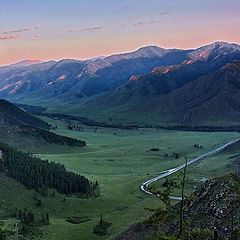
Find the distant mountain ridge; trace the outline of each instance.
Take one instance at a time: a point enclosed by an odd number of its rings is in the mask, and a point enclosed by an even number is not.
[[[154,68],[152,72],[130,78],[126,83],[122,85],[113,92],[112,95],[119,93],[123,95],[125,102],[129,98],[136,97],[136,95],[144,96],[149,95],[153,96],[154,95],[158,96],[162,94],[166,94],[170,92],[183,86],[189,82],[198,78],[199,77],[217,70],[225,65],[225,64],[232,63],[237,60],[240,60],[240,45],[239,50],[227,52],[228,50],[223,54],[218,51],[222,51],[221,47],[216,49],[214,48],[210,53],[207,51],[201,51],[200,57],[194,60],[192,59],[188,61],[187,60],[179,64],[166,66],[162,67],[158,67]],[[123,94],[124,89],[128,93]],[[118,99],[114,95],[113,98]],[[202,58],[204,54],[206,57]]]
[[[204,47],[197,50],[196,54],[198,58],[191,53],[191,59],[185,61],[179,64],[162,67],[157,67],[150,73],[132,77],[126,82],[113,91],[89,101],[86,106],[86,109],[93,109],[104,115],[110,115],[112,119],[118,119],[142,122],[149,122],[162,125],[173,124],[205,124],[217,122],[225,122],[238,124],[240,113],[238,101],[240,92],[238,88],[240,80],[239,71],[240,53],[240,49],[239,45],[231,45],[224,43],[216,43],[211,46]],[[129,114],[136,117],[128,118]]]
[[[149,121],[159,123],[184,123],[185,121],[189,124],[213,121],[218,117],[227,121],[227,114],[212,114],[207,110],[207,117],[203,119],[195,108],[190,110],[186,107],[185,96],[180,97],[187,85],[191,86],[186,94],[193,98],[193,89],[199,80],[205,86],[208,80],[208,76],[219,70],[227,64],[232,64],[236,61],[240,61],[240,45],[226,42],[217,42],[195,49],[186,50],[176,49],[166,49],[155,46],[149,46],[141,48],[133,52],[113,55],[84,61],[69,59],[31,64],[27,66],[9,66],[0,68],[0,97],[12,101],[20,103],[27,103],[31,102],[37,105],[41,105],[56,104],[71,105],[72,109],[77,109],[88,117],[89,113],[94,112],[106,119],[120,119],[133,122],[140,121]],[[234,122],[238,119],[237,110],[234,115]],[[209,94],[203,92],[200,100]],[[173,99],[178,95],[178,103]],[[177,114],[182,106],[182,114]],[[213,92],[209,87],[206,91]],[[208,110],[208,104],[203,108]]]
[[[123,54],[119,54],[93,59],[83,61],[67,59],[57,61],[42,62],[34,61],[34,64],[29,64],[29,61],[23,61],[19,63],[0,68],[0,97],[11,100],[18,101],[24,98],[47,98],[63,96],[63,97],[80,98],[92,96],[103,92],[110,91],[114,89],[129,79],[133,75],[147,73],[156,67],[161,66],[166,66],[172,64],[178,64],[188,58],[188,54],[192,51],[173,49],[164,49],[157,46],[148,46],[139,49],[133,52]]]
[[[133,74],[143,74],[149,72],[156,66],[174,64],[182,62],[186,57],[188,51],[182,50],[167,50],[157,47],[150,46],[143,48],[131,53],[110,56],[103,58],[99,58],[92,60],[81,61],[77,60],[62,60],[58,62],[52,61],[21,67],[11,66],[0,68],[0,96],[9,100],[19,101],[25,98],[53,98],[58,97],[69,98],[80,98],[89,97],[104,92],[113,90],[121,84],[129,79]]]

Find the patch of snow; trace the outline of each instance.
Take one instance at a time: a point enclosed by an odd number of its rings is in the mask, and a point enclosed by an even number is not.
[[[134,75],[128,80],[131,81],[136,81],[140,78],[138,76]]]
[[[13,83],[9,84],[1,88],[0,91],[1,92],[5,90],[6,90],[12,86],[13,86]]]
[[[65,81],[66,76],[67,75],[61,75],[57,80],[63,81],[64,79]]]

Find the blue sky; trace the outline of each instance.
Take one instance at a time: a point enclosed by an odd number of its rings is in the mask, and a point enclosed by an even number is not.
[[[43,1],[31,0],[2,0],[0,14],[0,65],[25,59],[38,59],[85,58],[132,50],[145,45],[154,44],[169,48],[191,48],[218,40],[222,40],[240,43],[240,33],[239,29],[240,19],[239,14],[240,0],[230,0],[226,1],[220,0],[132,0],[128,1],[124,0],[101,0],[70,0],[66,1],[56,0]]]

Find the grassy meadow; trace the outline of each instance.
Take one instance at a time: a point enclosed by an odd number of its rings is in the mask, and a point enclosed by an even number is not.
[[[63,240],[67,239],[76,240],[112,239],[125,230],[132,224],[142,220],[152,213],[147,209],[154,209],[160,206],[161,202],[157,198],[147,195],[140,191],[140,186],[142,182],[157,175],[162,171],[175,167],[184,162],[185,156],[192,158],[240,136],[238,133],[212,133],[190,132],[168,131],[152,129],[126,130],[103,128],[85,127],[83,132],[67,129],[67,123],[55,120],[44,118],[54,125],[58,126],[56,133],[84,140],[88,143],[86,148],[60,148],[54,145],[51,149],[46,148],[39,156],[43,159],[54,161],[64,164],[67,169],[84,175],[93,181],[97,180],[100,186],[101,196],[96,199],[81,199],[74,197],[66,197],[57,193],[54,198],[50,195],[42,199],[42,207],[35,207],[33,197],[33,191],[26,189],[18,183],[4,175],[0,175],[1,181],[0,199],[3,209],[14,208],[29,208],[40,215],[44,212],[49,212],[51,224],[43,228],[43,235],[38,239],[49,240]],[[223,174],[229,161],[229,156],[234,155],[230,152],[219,154],[192,165],[188,169],[188,178],[187,191],[191,192],[204,179]],[[104,219],[112,224],[109,229],[107,236],[99,237],[92,233],[94,227],[98,221],[102,212]],[[90,217],[90,221],[80,224],[73,224],[66,222],[67,217],[73,216]],[[194,148],[194,144],[204,145],[202,149]],[[178,153],[180,157],[176,159],[172,153]],[[151,151],[152,148],[158,148],[160,151]]]

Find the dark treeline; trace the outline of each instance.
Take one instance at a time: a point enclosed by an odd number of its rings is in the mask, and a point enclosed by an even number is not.
[[[203,126],[198,126],[184,125],[182,125],[177,126],[165,126],[167,127],[162,126],[157,128],[172,130],[185,131],[190,131],[207,132],[240,132],[240,125],[222,126],[207,126],[209,125]]]
[[[77,121],[82,124],[88,126],[94,126],[112,128],[116,128],[120,129],[133,130],[144,127],[143,125],[131,124],[113,123],[109,123],[101,122],[86,118],[82,117],[74,116],[65,114],[55,113],[40,113],[37,115],[46,116],[55,119],[61,120],[76,121]]]
[[[168,130],[185,131],[209,132],[240,132],[240,125],[219,126],[203,125],[205,126],[195,125],[175,125],[163,126],[155,124],[133,124],[109,123],[99,122],[85,118],[74,116],[62,114],[57,114],[43,113],[45,114],[40,114],[51,118],[52,118],[60,120],[77,121],[82,124],[88,126],[94,126],[112,128],[131,130],[136,130],[140,128],[150,128],[159,130],[160,129]]]
[[[77,121],[82,124],[88,126],[95,126],[112,128],[127,129],[136,129],[144,126],[141,126],[134,124],[125,125],[120,123],[118,124],[114,124],[102,122],[100,122],[90,119],[83,117],[75,116],[66,114],[56,113],[48,113],[44,111],[48,110],[46,108],[31,106],[22,104],[18,104],[18,106],[23,108],[24,109],[29,113],[34,114],[40,116],[44,116],[49,117],[54,119],[63,120],[73,121]]]
[[[2,155],[2,159],[0,159],[1,164],[0,165],[3,170],[6,171],[8,176],[12,177],[27,187],[27,188],[36,190],[36,191],[41,193],[42,189],[54,188],[59,192],[65,194],[81,194],[90,196],[94,194],[98,186],[92,183],[85,177],[75,173],[67,171],[63,165],[56,163],[52,162],[44,161],[39,158],[33,157],[27,154],[10,147],[10,146],[0,143],[0,148]]]
[[[26,126],[21,126],[21,129],[27,133],[27,134],[31,134],[33,136],[42,138],[46,141],[51,144],[55,144],[66,145],[73,147],[82,147],[86,146],[86,142],[81,140],[76,139],[60,135],[54,133],[43,129],[34,128]]]
[[[83,117],[68,115],[69,114],[51,113],[47,113],[46,108],[27,106],[29,105],[22,105],[23,108],[30,113],[35,114],[41,116],[46,116],[55,119],[62,120],[77,121],[82,124],[88,126],[94,126],[103,127],[114,128],[125,129],[134,130],[140,128],[149,128],[164,129],[168,130],[187,131],[209,132],[240,132],[240,125],[218,126],[206,125],[200,126],[202,125],[174,125],[164,126],[156,124],[131,124],[111,123],[99,122],[94,120]],[[109,121],[111,122],[112,120],[110,117]]]
[[[82,125],[78,124],[73,124],[75,123],[70,122],[67,127],[70,131],[71,130],[83,132],[84,131],[84,127],[83,129]]]

